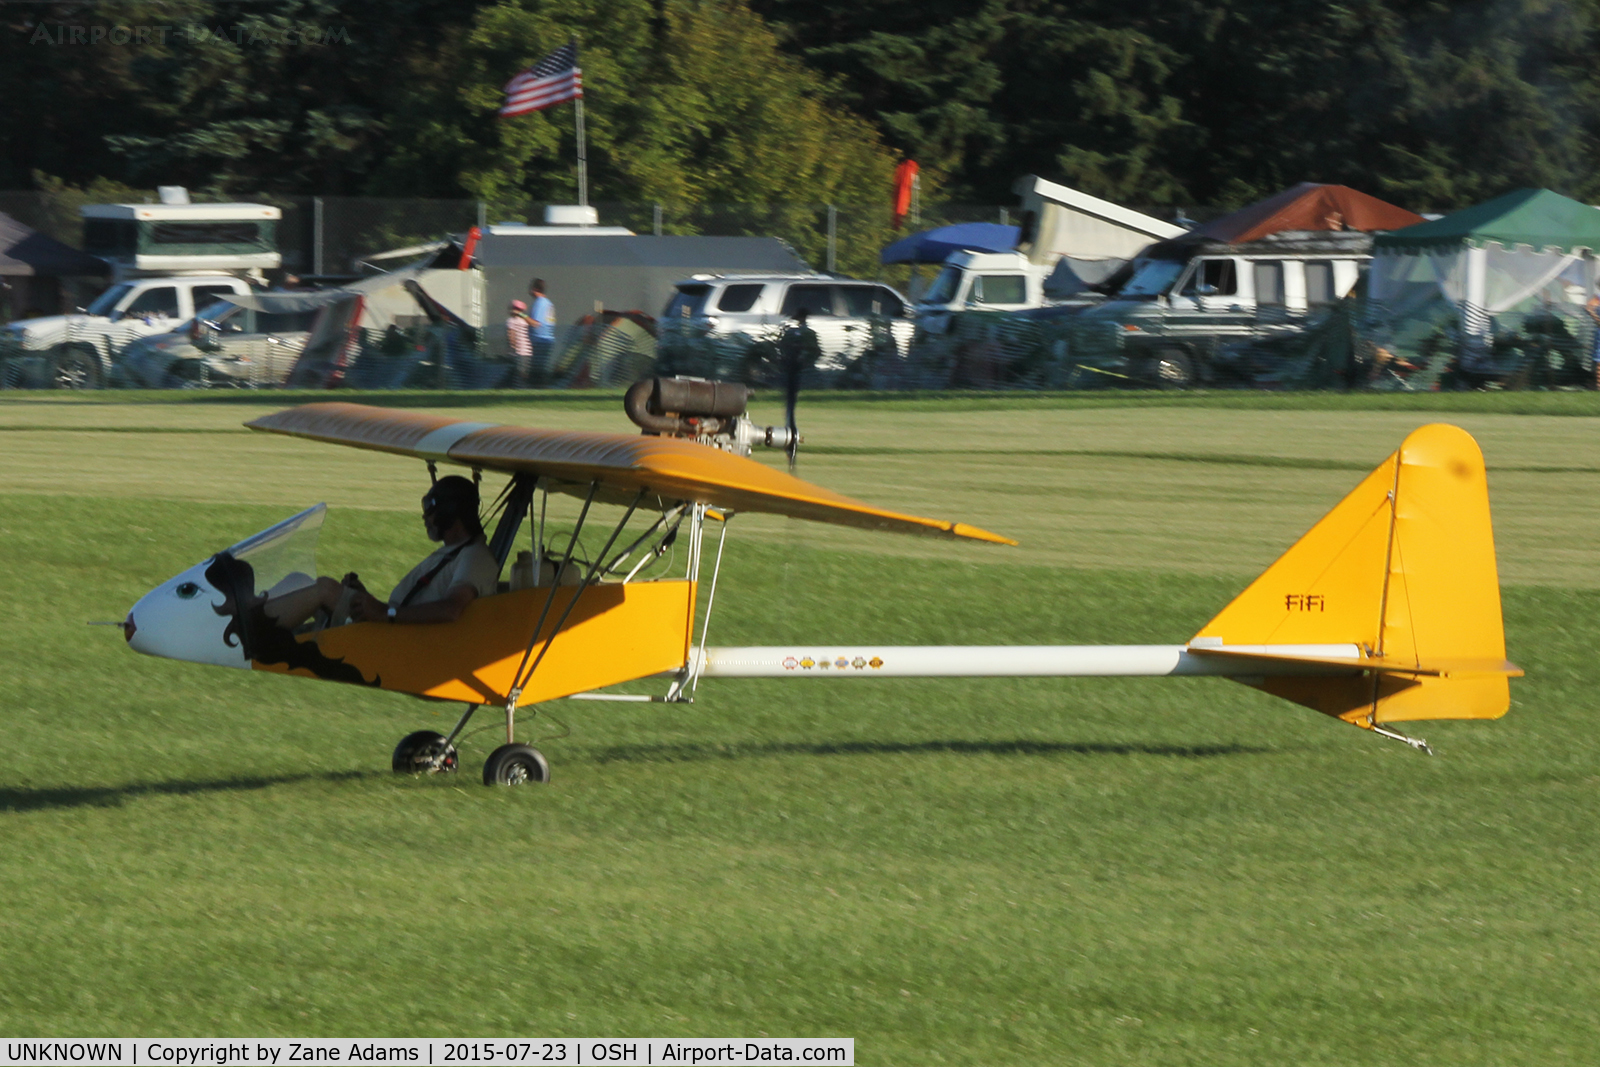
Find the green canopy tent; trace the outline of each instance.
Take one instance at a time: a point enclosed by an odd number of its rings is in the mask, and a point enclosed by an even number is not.
[[[1600,210],[1545,189],[1522,189],[1443,217],[1376,237],[1369,284],[1369,299],[1398,315],[1441,296],[1459,311],[1464,336],[1482,338],[1490,332],[1491,316],[1539,303],[1551,309],[1581,307],[1596,291],[1595,249],[1600,249]]]

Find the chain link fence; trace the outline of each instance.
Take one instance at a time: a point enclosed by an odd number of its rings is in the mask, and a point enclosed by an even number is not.
[[[987,312],[954,313],[938,332],[907,329],[907,320],[875,319],[865,323],[841,346],[805,355],[802,385],[806,389],[967,390],[1219,389],[1424,391],[1471,389],[1586,389],[1596,387],[1596,325],[1580,308],[1497,314],[1487,335],[1465,336],[1453,308],[1392,322],[1383,310],[1350,299],[1296,324],[1261,323],[1239,334],[1186,344],[1184,365],[1174,364],[1174,349],[1128,345],[1125,331],[1110,323]],[[450,326],[418,326],[356,331],[336,371],[292,377],[299,349],[263,337],[230,345],[224,354],[172,361],[166,373],[138,372],[150,341],[131,338],[127,360],[94,355],[88,341],[42,353],[0,349],[0,388],[271,388],[276,386],[459,389],[620,387],[647,375],[687,375],[771,387],[780,385],[785,338],[795,327],[769,327],[754,334],[715,334],[693,326],[666,325],[636,314],[605,312],[580,319],[543,367],[491,353],[479,332]]]
[[[1019,314],[967,311],[920,323],[867,317],[805,365],[807,388],[960,389],[1246,388],[1422,390],[1472,388],[1594,388],[1596,321],[1582,306],[1559,304],[1495,316],[1478,331],[1464,332],[1458,311],[1445,303],[1400,312],[1354,297],[1294,320],[1269,307],[1225,330],[1185,337],[1137,332],[1066,306]],[[639,315],[599,312],[573,323],[544,367],[491,356],[480,332],[433,326],[357,332],[337,372],[326,372],[315,383],[373,388],[501,388],[521,385],[618,386],[647,374],[683,374],[774,385],[785,326],[744,334],[716,334]],[[434,244],[482,223],[542,221],[546,204],[539,201],[238,196],[282,208],[278,237],[286,272],[330,279],[374,272],[367,259],[383,251]],[[624,226],[639,234],[780,237],[815,268],[886,282],[916,297],[914,268],[879,266],[878,250],[895,237],[887,205],[767,204],[675,205],[602,202],[595,204],[602,224]],[[91,329],[68,318],[65,341],[44,352],[24,351],[0,334],[0,388],[155,387],[272,387],[293,380],[290,347],[273,339],[183,363],[162,374],[142,374],[122,365],[122,354],[148,345],[149,323],[97,324]],[[77,248],[83,241],[78,205],[35,192],[0,192],[0,212]],[[1009,209],[996,205],[943,203],[920,206],[907,231],[970,221],[1014,222]],[[79,278],[65,288],[67,307],[85,303],[103,280]],[[1214,212],[1187,208],[1191,218]]]

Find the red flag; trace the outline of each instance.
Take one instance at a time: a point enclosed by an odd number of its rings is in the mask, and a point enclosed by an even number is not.
[[[469,229],[458,265],[458,270],[465,271],[470,269],[477,246],[481,239],[481,230],[479,226],[474,226]]]
[[[910,211],[913,193],[920,167],[914,160],[905,160],[898,165],[895,172],[895,185],[893,201],[893,228],[897,231]]]

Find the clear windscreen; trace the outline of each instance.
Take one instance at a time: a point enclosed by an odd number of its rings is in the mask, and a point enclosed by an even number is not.
[[[1184,265],[1182,262],[1170,260],[1151,260],[1143,263],[1124,287],[1116,294],[1118,298],[1148,298],[1162,294],[1177,278]]]
[[[206,306],[198,314],[199,318],[231,332],[238,332],[242,326],[242,308],[238,305],[225,301],[217,301]]]
[[[312,584],[317,574],[315,548],[327,508],[326,503],[319,503],[232,546],[228,551],[235,559],[249,563],[254,573],[255,592],[259,595],[274,596]]]
[[[700,314],[710,289],[709,285],[685,285],[679,287],[663,312],[663,318],[669,321],[676,318],[692,318]]]
[[[122,283],[111,287],[94,300],[85,310],[88,314],[100,316],[108,316],[118,303],[133,287],[131,283]]]
[[[955,298],[961,284],[963,275],[961,268],[953,266],[945,266],[923,298],[923,303],[940,305],[947,304]]]

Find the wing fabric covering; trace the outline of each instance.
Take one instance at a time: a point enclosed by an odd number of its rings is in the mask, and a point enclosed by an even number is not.
[[[601,498],[622,503],[642,488],[665,499],[691,501],[736,511],[760,512],[867,529],[1013,545],[1016,541],[963,523],[914,516],[878,508],[804,481],[750,459],[685,440],[657,436],[552,430],[470,423],[446,417],[346,403],[316,403],[295,407],[245,423],[252,429],[509,473],[532,472],[552,481],[552,488],[583,497],[592,482],[601,483]]]
[[[1361,670],[1345,678],[1264,677],[1247,684],[1347,721],[1362,724],[1445,718],[1499,718],[1509,707],[1508,678],[1522,673],[1507,661],[1484,461],[1475,440],[1458,427],[1436,424],[1417,429],[1355,489],[1196,635],[1189,651],[1204,655],[1231,655],[1204,645],[1355,644],[1365,653],[1358,661],[1337,661]]]

